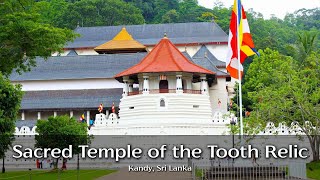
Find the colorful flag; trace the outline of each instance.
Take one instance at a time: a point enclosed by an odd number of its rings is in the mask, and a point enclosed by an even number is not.
[[[113,101],[112,108],[112,113],[115,113],[115,108],[114,103]]]
[[[235,0],[231,17],[229,33],[228,48],[229,49],[227,58],[226,63],[226,68],[230,74],[230,76],[234,78],[239,79],[238,71],[239,67],[238,54],[238,41],[237,37],[239,34],[240,56],[240,63],[241,61],[240,68],[241,73],[240,80],[241,78],[243,73],[243,69],[242,65],[247,57],[256,54],[258,55],[258,52],[255,50],[253,41],[251,36],[249,27],[245,12],[240,0]]]
[[[80,118],[80,120],[84,120],[85,119],[84,114],[85,113],[83,113]]]
[[[98,110],[101,114],[103,110],[103,105],[102,102],[99,106]]]

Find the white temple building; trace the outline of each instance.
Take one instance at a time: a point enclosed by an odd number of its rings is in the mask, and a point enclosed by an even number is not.
[[[123,96],[120,102],[119,119],[113,114],[116,121],[104,118],[101,114],[96,116],[96,122],[91,131],[92,134],[126,134],[135,135],[139,134],[144,135],[157,135],[161,134],[178,135],[193,135],[222,134],[227,131],[227,120],[221,125],[214,124],[214,119],[210,101],[210,97],[215,95],[215,90],[210,89],[214,83],[216,73],[195,64],[182,54],[172,43],[167,37],[164,37],[139,63],[116,75],[115,78],[124,85],[123,90]],[[138,85],[138,89],[133,89],[135,83]],[[111,121],[111,126],[106,123]]]
[[[17,124],[17,133],[24,129],[33,129],[37,120],[46,119],[50,116],[68,115],[77,119],[84,113],[89,126],[89,119],[95,119],[95,124],[90,129],[90,133],[95,134],[224,134],[231,119],[227,107],[233,94],[233,81],[225,70],[225,60],[227,52],[227,35],[215,22],[202,22],[200,23],[183,23],[148,25],[113,26],[101,27],[79,27],[74,31],[82,35],[64,48],[64,53],[58,54],[56,53],[46,61],[40,58],[37,59],[37,66],[30,71],[22,74],[12,74],[10,78],[12,82],[21,84],[25,94],[22,101],[19,120]],[[97,110],[100,103],[104,103],[105,109],[101,115]],[[111,106],[114,102],[117,111],[112,114]],[[163,36],[167,34],[168,38]]]

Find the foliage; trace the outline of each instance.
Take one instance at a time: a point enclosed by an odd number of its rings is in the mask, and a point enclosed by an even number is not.
[[[248,121],[253,120],[260,121],[260,124],[264,124],[269,121],[276,123],[274,124],[283,123],[289,125],[294,122],[298,122],[301,129],[307,136],[310,142],[312,148],[314,160],[319,160],[319,155],[320,131],[319,132],[320,123],[320,65],[319,54],[314,52],[301,64],[296,60],[291,57],[282,55],[279,52],[268,49],[264,51],[260,51],[261,57],[254,59],[249,68],[246,78],[246,82],[243,87],[248,90],[248,96],[253,102],[253,111]]]
[[[320,161],[316,161],[318,162],[311,162],[307,164],[307,177],[311,179],[318,180],[320,180],[319,173],[320,175]]]
[[[162,23],[171,23],[176,22],[179,18],[179,16],[176,10],[173,9],[167,12],[167,13],[162,16]]]
[[[5,174],[0,174],[0,179],[8,179],[23,180],[31,178],[33,180],[44,180],[42,179],[51,180],[62,179],[77,180],[85,180],[94,179],[113,173],[117,171],[115,170],[95,169],[92,169],[88,170],[80,170],[79,173],[79,179],[77,177],[78,173],[77,170],[68,170],[57,172],[59,171],[46,171],[32,170],[31,172],[27,171],[12,171],[8,172]]]
[[[35,66],[35,59],[37,55],[44,58],[51,56],[53,52],[61,51],[66,42],[73,40],[76,36],[71,30],[56,28],[48,24],[42,22],[39,14],[34,12],[32,8],[34,4],[32,0],[22,0],[18,2],[14,0],[9,0],[1,4],[0,9],[0,71],[4,76],[9,76],[15,68],[18,72],[30,70],[30,66]]]
[[[36,140],[36,147],[45,148],[60,148],[58,149],[68,148],[72,144],[74,154],[78,154],[80,152],[80,148],[76,148],[80,145],[90,144],[91,140],[91,136],[87,135],[87,123],[80,123],[75,119],[68,116],[57,116],[55,117],[49,117],[48,120],[41,120],[37,121],[37,128],[36,130],[38,134],[35,138]],[[56,168],[58,160],[57,158],[55,168]]]
[[[3,77],[0,73],[0,158],[3,158],[4,155],[7,150],[10,146],[13,140],[13,136],[16,118],[17,118],[17,114],[20,108],[20,104],[22,96],[21,86],[17,85],[12,85],[8,79]]]
[[[153,0],[123,0],[130,3],[139,9],[140,9],[144,18],[146,23],[151,23],[156,15],[157,11],[155,11],[155,9],[157,4],[161,5],[161,3],[154,3],[157,1]],[[171,0],[170,2],[172,2]]]
[[[140,10],[131,4],[125,2],[121,0],[83,0],[73,3],[69,3],[66,9],[57,19],[55,23],[59,27],[66,27],[72,29],[76,28],[77,25],[84,26],[104,26],[119,25],[142,24],[144,23],[144,19],[142,15]]]

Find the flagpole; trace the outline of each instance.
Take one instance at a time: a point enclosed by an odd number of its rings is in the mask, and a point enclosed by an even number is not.
[[[237,27],[237,41],[238,59],[238,72],[239,88],[238,90],[239,94],[239,98],[240,114],[239,112],[240,120],[240,131],[241,141],[242,143],[243,137],[243,125],[242,108],[242,93],[241,76],[241,72],[240,49],[240,43],[239,26],[240,25],[239,18],[239,2],[241,2],[241,0],[237,0],[236,6],[237,14],[237,21],[236,19]],[[240,13],[242,13],[242,10],[240,10]]]

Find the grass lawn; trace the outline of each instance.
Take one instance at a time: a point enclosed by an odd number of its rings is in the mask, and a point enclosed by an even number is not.
[[[320,161],[316,162],[312,162],[307,164],[307,177],[312,179],[319,180],[320,180]]]
[[[77,179],[77,170],[66,170],[59,173],[56,171],[47,171],[33,170],[31,173],[31,179],[34,180],[55,180],[59,178],[60,175],[60,179],[75,180]],[[92,180],[105,175],[115,172],[117,170],[100,170],[102,169],[97,170],[91,169],[93,170],[80,170],[79,175],[79,179],[82,180]],[[30,173],[27,171],[8,171],[4,174],[0,173],[0,180],[10,179],[15,180],[29,180],[30,178]]]

